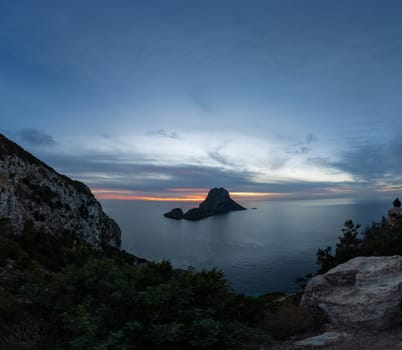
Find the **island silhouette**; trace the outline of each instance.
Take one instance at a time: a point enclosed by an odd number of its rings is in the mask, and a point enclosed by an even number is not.
[[[164,214],[165,217],[178,220],[185,219],[193,221],[199,220],[208,217],[221,214],[227,213],[231,211],[247,210],[245,208],[231,199],[228,191],[221,187],[219,188],[212,188],[209,192],[205,200],[200,204],[198,208],[193,208],[184,213],[181,208],[175,208],[168,212]]]

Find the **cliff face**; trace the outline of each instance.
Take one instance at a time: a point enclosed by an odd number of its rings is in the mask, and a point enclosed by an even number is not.
[[[13,230],[17,233],[21,230],[27,220],[31,220],[37,228],[42,228],[45,232],[49,233],[64,229],[69,230],[93,246],[99,248],[105,243],[115,247],[120,247],[121,239],[119,225],[104,213],[100,204],[95,198],[87,186],[58,173],[10,140],[0,134],[0,218],[10,218]]]

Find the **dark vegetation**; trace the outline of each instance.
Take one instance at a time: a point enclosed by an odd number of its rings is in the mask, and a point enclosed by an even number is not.
[[[100,253],[67,232],[51,235],[36,231],[31,223],[27,222],[22,235],[17,236],[7,233],[7,220],[1,219],[0,227],[0,349],[11,349],[230,349],[256,348],[267,341],[268,335],[264,322],[267,307],[273,304],[271,300],[260,298],[252,298],[237,294],[230,287],[222,272],[215,270],[198,272],[191,268],[187,270],[175,270],[167,260],[157,263],[147,262],[124,252],[111,248]]]
[[[356,224],[350,219],[346,220],[342,229],[342,235],[338,237],[339,240],[334,251],[331,246],[318,249],[316,256],[318,268],[316,274],[323,274],[335,267],[355,257],[362,256],[383,256],[402,255],[402,220],[394,220],[391,224],[383,217],[380,223],[374,222],[361,231],[361,224]],[[305,276],[298,278],[296,282],[302,291],[314,274],[310,273]]]
[[[126,252],[107,246],[101,251],[97,251],[67,231],[52,235],[35,230],[31,222],[27,222],[21,235],[12,235],[9,231],[9,220],[0,218],[0,349],[30,350],[117,349],[256,349],[273,339],[281,339],[321,326],[322,319],[298,309],[299,295],[287,295],[283,293],[274,293],[256,298],[234,293],[223,273],[215,269],[209,271],[175,270],[168,261],[156,263],[140,259]]]
[[[319,265],[318,274],[324,273],[336,266],[347,261],[352,258],[359,256],[383,256],[402,255],[402,221],[395,220],[392,224],[388,223],[384,217],[379,224],[375,222],[368,226],[362,231],[360,231],[361,225],[353,223],[350,219],[346,221],[342,230],[343,235],[339,237],[339,241],[334,252],[330,246],[323,249],[318,249],[317,254],[317,264]]]
[[[307,312],[298,307],[300,294],[290,295],[275,293],[255,298],[237,294],[232,289],[222,273],[216,269],[209,271],[175,270],[168,261],[156,263],[140,259],[126,252],[107,246],[101,251],[97,251],[67,231],[49,235],[36,230],[30,222],[26,222],[22,235],[11,234],[8,219],[0,219],[0,349],[57,349],[61,350],[96,349],[251,349],[258,348],[272,339],[285,339],[291,336],[319,329],[326,319],[322,313]],[[402,255],[402,223],[397,221],[391,225],[384,219],[379,223],[374,223],[363,230],[351,220],[346,221],[334,253],[330,246],[317,251],[318,273],[324,273],[337,265],[357,256],[390,255]],[[299,280],[300,284],[306,283],[309,277]]]

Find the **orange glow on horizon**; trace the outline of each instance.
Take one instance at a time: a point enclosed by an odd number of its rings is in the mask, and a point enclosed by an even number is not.
[[[181,196],[163,196],[159,194],[151,194],[141,193],[134,191],[125,190],[105,189],[99,189],[95,188],[91,190],[95,197],[99,199],[125,200],[133,200],[156,201],[163,201],[186,202],[200,202],[205,199],[206,193],[194,193],[188,194]]]
[[[207,194],[209,190],[208,188],[167,188],[166,191],[173,192],[190,192],[203,193]]]
[[[260,192],[230,192],[230,195],[233,197],[243,198],[244,197],[248,198],[251,197],[268,197],[278,195],[278,194],[281,195],[280,193],[276,193]]]
[[[380,192],[400,192],[402,189],[402,187],[399,185],[391,185],[385,184],[387,185],[382,185],[377,188],[377,191]]]
[[[168,188],[165,193],[152,193],[152,194],[134,191],[114,189],[108,189],[95,188],[90,189],[97,199],[126,200],[133,200],[177,202],[202,202],[206,197],[209,190],[205,188]],[[245,200],[257,200],[282,198],[287,194],[279,193],[256,192],[230,192],[230,194],[234,199]]]
[[[190,196],[180,197],[162,197],[152,196],[130,195],[121,195],[110,193],[108,194],[104,194],[96,195],[95,193],[96,198],[101,199],[125,200],[133,200],[156,201],[167,201],[188,202],[199,202],[203,201],[206,197],[194,197]]]

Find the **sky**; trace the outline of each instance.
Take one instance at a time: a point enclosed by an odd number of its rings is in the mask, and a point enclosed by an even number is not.
[[[172,199],[199,200],[210,187],[223,186],[239,198],[266,199],[330,198],[334,197],[367,198],[402,196],[402,2],[390,0],[159,0],[27,1],[1,0],[0,5],[0,132],[16,142],[60,172],[86,183],[99,198],[167,200]]]

